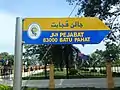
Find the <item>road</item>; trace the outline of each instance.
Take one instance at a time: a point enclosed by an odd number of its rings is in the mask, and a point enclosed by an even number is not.
[[[56,79],[55,82],[55,87],[58,88],[74,87],[88,87],[103,88],[107,88],[106,78],[94,78],[90,79]],[[26,81],[28,80],[23,80],[22,82],[22,86],[34,87],[43,88],[48,88],[49,86],[49,80],[32,80]],[[11,80],[2,80],[1,79],[0,84],[2,84],[6,85],[11,86],[13,85],[13,81]],[[114,78],[115,83],[115,87],[120,87],[120,78]]]

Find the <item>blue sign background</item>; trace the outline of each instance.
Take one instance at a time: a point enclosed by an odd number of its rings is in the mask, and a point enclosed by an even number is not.
[[[98,31],[92,30],[94,31],[90,30],[88,31],[42,31],[40,37],[39,38],[34,40],[35,39],[32,39],[28,36],[27,31],[23,31],[23,33],[22,40],[23,40],[25,44],[96,44],[100,43],[109,32],[109,30],[96,30]],[[73,41],[71,42],[60,42],[59,39],[62,38],[64,37],[60,37],[59,33],[60,34],[62,32],[66,32],[66,33],[71,32],[75,33],[73,32],[84,32],[84,34],[83,38],[86,37],[90,37],[90,41],[88,42],[83,41],[81,42],[75,42],[74,39],[75,37],[69,37],[69,38],[73,38]],[[59,36],[53,37],[58,39],[58,41],[56,42],[43,42],[43,39],[46,38],[50,38],[50,37],[52,33],[58,33],[58,35]],[[76,37],[76,38],[80,38],[78,37]]]

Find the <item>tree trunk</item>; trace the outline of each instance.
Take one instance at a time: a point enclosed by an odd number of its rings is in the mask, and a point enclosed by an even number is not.
[[[67,56],[64,56],[65,60],[66,68],[66,76],[68,80],[69,78],[69,63],[68,56],[70,56],[66,53],[64,54]]]
[[[45,61],[45,80],[47,77],[47,63]]]
[[[66,76],[68,80],[69,78],[69,65],[68,60],[67,58],[66,65]]]
[[[95,66],[93,66],[93,70],[95,70]]]
[[[63,65],[64,67],[63,62],[64,59],[62,53],[60,59],[61,60],[60,65],[60,70],[63,71]]]
[[[60,67],[60,71],[63,71],[63,67],[61,63]]]
[[[69,60],[70,48],[69,44],[68,46],[67,44],[64,49],[64,55],[66,66],[66,74],[67,80],[69,77],[69,62],[70,64]]]
[[[108,89],[110,89],[114,88],[114,81],[112,75],[111,65],[111,61],[107,61],[106,66],[107,73],[107,77]]]

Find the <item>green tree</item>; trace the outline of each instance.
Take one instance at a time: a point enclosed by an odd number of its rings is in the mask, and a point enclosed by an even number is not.
[[[117,60],[119,60],[120,53],[119,55],[120,51],[120,46],[114,43],[107,42],[105,45],[106,46],[106,50],[104,52],[104,57],[107,61],[111,61],[115,62]]]
[[[0,53],[0,54],[2,58],[2,59],[7,60],[9,55],[9,53],[5,52],[4,52]]]
[[[90,66],[94,67],[97,66],[105,66],[105,63],[103,53],[104,51],[96,49],[96,51],[91,54],[90,57],[91,57],[90,62]]]
[[[106,39],[108,40],[108,39],[112,41],[112,42],[116,42],[120,41],[120,34],[116,34],[116,33],[120,33],[120,28],[119,30],[120,25],[118,20],[115,19],[120,15],[120,0],[67,0],[65,1],[69,2],[70,5],[75,5],[76,8],[77,6],[78,11],[76,12],[76,16],[92,17],[97,17],[103,21],[105,22],[105,24],[109,26],[111,30],[109,34],[108,34]]]
[[[106,49],[104,53],[104,58],[105,58],[107,62],[107,66],[108,68],[106,69],[110,69],[110,70],[107,71],[111,71],[111,65],[111,61],[114,60],[118,60],[118,55],[117,55],[118,53],[116,49],[113,45],[118,44],[120,44],[120,23],[118,19],[120,15],[120,0],[68,0],[66,1],[73,5],[75,4],[75,6],[74,10],[77,6],[78,8],[78,12],[76,12],[76,16],[93,17],[98,17],[102,22],[103,20],[105,24],[110,27],[111,31],[110,32],[105,38],[104,40],[106,44],[104,45],[106,45]],[[111,47],[113,51],[114,52],[113,54],[110,48]],[[110,45],[110,43],[112,43],[112,48]],[[111,76],[112,76],[112,74],[108,74]]]
[[[8,60],[12,66],[14,63],[14,55],[11,55],[7,52],[2,52],[1,54],[0,52],[1,59],[5,61]]]
[[[106,60],[109,61],[113,61],[114,65],[115,65],[119,64],[116,62],[119,62],[120,54],[119,55],[120,51],[120,46],[114,43],[107,42],[106,45],[105,43],[106,49],[104,51],[100,50],[97,49],[94,53],[91,54],[91,58],[93,58],[89,61],[92,63],[90,63],[93,67],[94,65],[97,66],[105,66],[105,62]]]
[[[23,54],[24,58],[24,62],[26,61],[31,65],[32,64],[33,65],[37,64],[35,63],[36,61],[44,63],[45,67],[45,77],[47,77],[47,68],[46,67],[51,57],[50,51],[47,53],[45,57],[44,56],[44,55],[48,49],[50,45],[45,45],[41,44],[43,45],[24,45],[25,50]]]
[[[25,52],[23,53],[24,59],[25,61],[28,57],[29,59],[33,54],[34,56],[37,55],[37,60],[39,61],[43,60],[42,61],[46,67],[46,64],[48,64],[52,58],[53,64],[54,62],[55,67],[60,68],[61,68],[62,71],[62,68],[66,66],[67,70],[66,68],[67,72],[67,77],[68,75],[68,73],[69,69],[73,67],[74,63],[74,58],[73,60],[74,55],[73,52],[78,52],[74,49],[76,48],[72,45],[51,45],[51,47],[46,55],[44,59],[42,59],[48,49],[50,45],[25,45],[24,48],[25,48]],[[31,61],[33,61],[32,59]]]
[[[8,59],[13,66],[14,63],[14,55],[8,55]]]

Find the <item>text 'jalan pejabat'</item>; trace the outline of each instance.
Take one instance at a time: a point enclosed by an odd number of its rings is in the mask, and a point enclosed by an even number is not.
[[[59,37],[57,36],[62,37],[83,37],[84,36],[84,32],[62,32],[58,33],[58,32],[53,33],[55,32],[51,33],[50,37]]]

